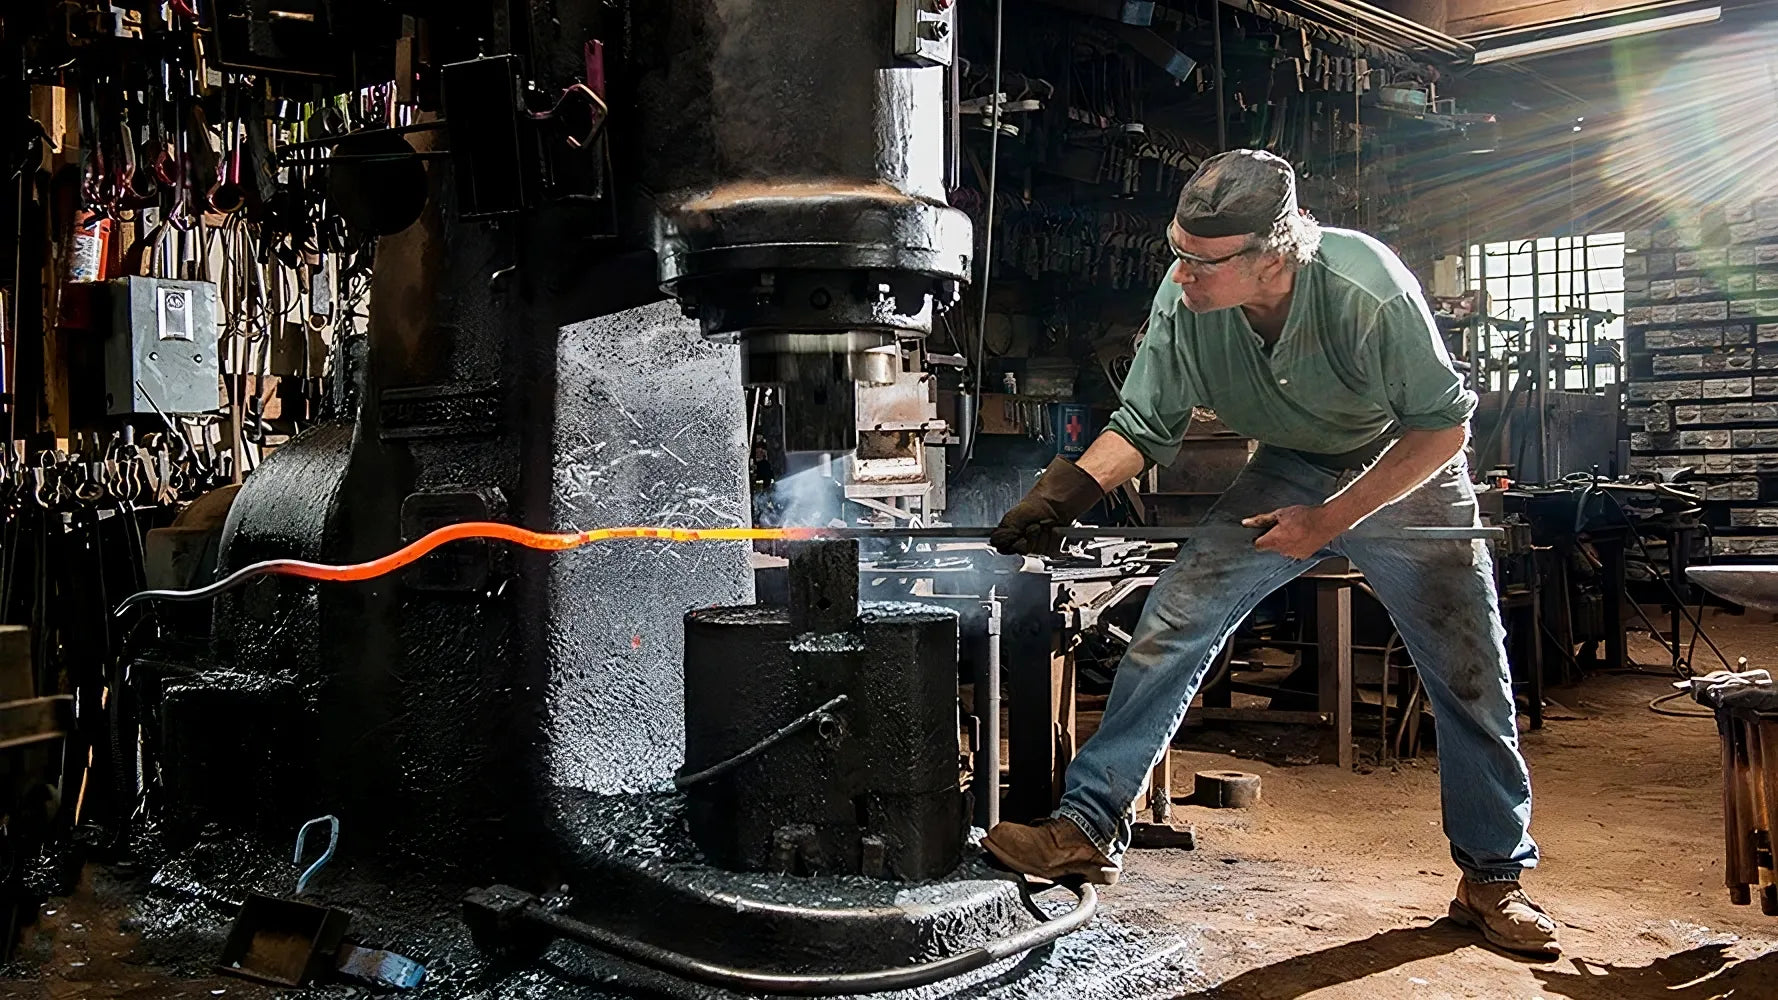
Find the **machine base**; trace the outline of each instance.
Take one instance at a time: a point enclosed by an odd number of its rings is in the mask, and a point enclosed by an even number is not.
[[[682,1000],[734,1000],[747,994],[687,980],[565,940],[543,950],[523,946],[487,951],[465,926],[460,902],[468,887],[448,871],[397,869],[335,860],[309,889],[315,902],[353,913],[352,934],[368,945],[425,958],[427,996],[517,1000],[635,1000],[641,996]],[[672,949],[690,949],[689,930],[711,913],[700,908],[679,927],[666,926],[689,876],[649,881],[649,862],[683,874],[700,870],[672,794],[618,797],[601,803],[591,792],[563,792],[555,843],[566,850],[559,858],[549,843],[532,845],[540,866],[556,870],[544,885],[568,884],[574,898],[565,911],[640,939],[641,932],[621,923],[641,915],[634,895],[652,893],[648,921],[660,932],[646,939]],[[1133,922],[1112,911],[1045,947],[930,986],[882,994],[886,1000],[1035,1000],[1169,996],[1206,987],[1195,967],[1200,955],[1196,928],[1138,916]],[[1031,910],[1007,876],[984,867],[973,851],[954,877],[925,883],[889,883],[857,878],[810,879],[713,873],[760,910],[796,902],[786,920],[829,914],[850,921],[846,908],[872,887],[893,906],[929,899],[920,893],[944,891],[952,902],[897,916],[905,925],[898,950],[877,946],[810,969],[865,969],[907,953],[923,927],[930,947],[904,966],[961,953],[1007,927],[1036,927],[1038,916],[1061,918],[1075,901],[1058,889],[1037,894]],[[132,873],[123,883],[100,868],[95,891],[122,908],[141,937],[140,952],[150,965],[207,970],[222,951],[233,912],[246,892],[287,895],[296,872],[287,845],[216,836],[158,862],[148,880]],[[793,963],[749,962],[763,947],[749,938],[775,925],[766,919],[717,944],[723,930],[697,934],[709,954],[732,967],[790,968]],[[980,885],[1020,911],[1004,924],[958,903]],[[331,981],[285,991],[285,997],[337,1000],[342,986]],[[783,881],[801,884],[808,894],[797,900],[760,889]],[[841,947],[823,925],[824,951],[831,959]],[[606,852],[623,857],[607,867],[587,859]],[[635,871],[600,882],[595,874],[626,867]],[[947,913],[963,926],[935,926]],[[552,909],[563,902],[552,893],[541,902]],[[623,829],[621,816],[637,817],[637,827]],[[826,897],[815,893],[816,886],[836,887]],[[793,934],[812,934],[802,922]],[[704,905],[719,898],[705,891]]]
[[[830,973],[904,966],[956,954],[1035,925],[1039,919],[1015,877],[988,867],[974,851],[950,876],[928,882],[896,882],[853,876],[810,877],[725,871],[702,863],[684,826],[684,799],[674,794],[604,796],[563,789],[557,834],[564,839],[562,878],[575,900],[564,911],[588,923],[704,961],[771,972]]]

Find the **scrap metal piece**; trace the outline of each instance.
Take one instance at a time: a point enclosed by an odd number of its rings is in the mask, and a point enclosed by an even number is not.
[[[1261,779],[1258,775],[1237,771],[1220,770],[1197,772],[1194,777],[1194,793],[1191,800],[1192,804],[1215,808],[1249,808],[1259,801],[1261,789]]]
[[[1138,849],[1192,850],[1196,848],[1195,826],[1191,824],[1140,822],[1131,825],[1131,847]]]
[[[337,969],[340,973],[373,983],[399,989],[412,989],[422,984],[427,974],[426,968],[410,958],[385,950],[371,949],[349,944],[340,948]]]

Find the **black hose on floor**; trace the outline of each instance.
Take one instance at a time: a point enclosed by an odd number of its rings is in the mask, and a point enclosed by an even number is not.
[[[1654,699],[1648,703],[1648,709],[1659,715],[1683,718],[1715,718],[1715,713],[1711,711],[1681,711],[1662,708],[1665,703],[1683,698],[1690,697],[1690,690],[1679,690]]]
[[[1093,885],[1066,886],[1077,896],[1077,904],[1067,913],[1021,932],[1003,937],[950,957],[908,967],[829,975],[783,974],[736,968],[706,961],[648,943],[536,906],[525,915],[527,921],[565,938],[631,962],[700,983],[749,993],[800,996],[839,996],[916,988],[961,976],[1049,944],[1087,924],[1097,910],[1097,895]]]

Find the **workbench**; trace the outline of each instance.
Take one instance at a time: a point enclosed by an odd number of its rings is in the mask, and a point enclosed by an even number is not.
[[[1353,727],[1353,703],[1356,696],[1353,669],[1352,591],[1364,578],[1342,557],[1323,561],[1286,586],[1308,591],[1312,599],[1306,603],[1313,611],[1313,645],[1301,651],[1314,659],[1317,682],[1315,711],[1231,708],[1235,685],[1230,667],[1237,638],[1231,635],[1201,692],[1202,705],[1187,713],[1203,724],[1220,722],[1305,725],[1321,728],[1319,760],[1349,770],[1354,764]],[[1272,645],[1266,640],[1255,640],[1254,646]]]

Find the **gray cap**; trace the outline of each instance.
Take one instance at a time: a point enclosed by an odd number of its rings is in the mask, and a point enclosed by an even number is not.
[[[1287,161],[1264,150],[1236,149],[1205,159],[1182,190],[1174,218],[1182,230],[1195,237],[1210,238],[1269,233],[1276,221],[1297,212],[1295,172]]]

